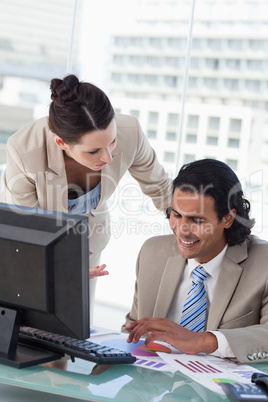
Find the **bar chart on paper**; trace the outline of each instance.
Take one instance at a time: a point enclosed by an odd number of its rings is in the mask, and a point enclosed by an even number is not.
[[[176,359],[174,359],[177,363],[181,365],[185,368],[189,370],[194,373],[222,373],[222,371],[208,364],[205,364],[197,360],[191,360],[187,363],[186,364]]]
[[[221,383],[226,382],[232,382],[251,383],[251,377],[254,372],[259,372],[256,368],[245,365],[239,365],[233,362],[210,355],[206,355],[202,354],[198,355],[190,355],[173,353],[171,354],[164,354],[160,352],[160,356],[171,366],[180,371],[195,381],[198,382],[209,389],[220,394],[224,395],[224,392],[220,386]]]

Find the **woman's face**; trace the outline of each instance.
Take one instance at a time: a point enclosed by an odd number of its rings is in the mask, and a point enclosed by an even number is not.
[[[55,135],[55,141],[58,146],[65,152],[67,156],[73,159],[80,164],[94,171],[98,171],[102,169],[106,164],[112,162],[112,151],[116,148],[117,142],[117,136],[116,123],[114,118],[109,125],[105,130],[98,130],[89,132],[83,135],[79,143],[69,145],[64,142],[59,136]]]

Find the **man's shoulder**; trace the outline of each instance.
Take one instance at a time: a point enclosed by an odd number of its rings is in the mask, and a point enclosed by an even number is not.
[[[262,261],[268,259],[268,241],[262,239],[254,235],[250,235],[245,241],[239,244],[233,246],[229,246],[225,255],[234,262],[239,264],[246,261],[251,264],[253,262],[260,260]]]
[[[248,238],[248,243],[253,245],[254,244],[259,244],[268,245],[268,241],[260,238],[261,237],[259,237],[255,235],[250,235]]]
[[[264,249],[268,251],[268,241],[262,239],[255,235],[250,235],[246,242],[249,251],[250,253],[250,250]]]
[[[176,239],[173,234],[169,235],[155,236],[150,238],[145,241],[142,247],[143,252],[144,251],[151,250],[157,253],[163,253],[164,251],[168,252],[177,251],[177,244]]]

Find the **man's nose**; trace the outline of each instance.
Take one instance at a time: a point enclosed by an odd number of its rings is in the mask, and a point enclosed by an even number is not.
[[[188,219],[184,217],[182,217],[182,218],[176,221],[175,230],[176,234],[183,237],[184,236],[189,236],[191,232],[191,227],[190,223]]]

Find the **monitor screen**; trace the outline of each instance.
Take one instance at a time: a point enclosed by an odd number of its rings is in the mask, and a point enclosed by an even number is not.
[[[88,218],[84,216],[66,214],[0,203],[0,337],[0,357],[13,359],[18,340],[17,331],[21,325],[28,326],[63,335],[86,340],[90,335],[89,312],[89,243]]]

